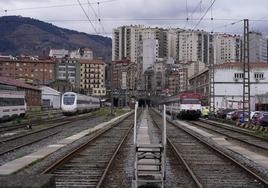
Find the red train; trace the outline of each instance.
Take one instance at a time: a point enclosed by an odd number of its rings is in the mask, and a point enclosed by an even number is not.
[[[170,97],[166,99],[161,103],[166,104],[167,108],[167,113],[180,119],[189,119],[193,120],[198,119],[201,115],[201,100],[202,96],[200,94],[196,93],[184,92],[185,93],[181,93],[175,96]]]

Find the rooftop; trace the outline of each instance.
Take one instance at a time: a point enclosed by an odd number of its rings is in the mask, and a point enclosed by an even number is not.
[[[99,59],[88,60],[86,59],[81,59],[78,61],[82,64],[105,64],[103,60]]]
[[[215,67],[217,69],[232,68],[243,68],[243,63],[239,62],[225,62],[227,63],[220,64],[216,64]],[[268,63],[260,62],[251,62],[250,64],[250,68],[268,68]]]
[[[6,77],[4,77],[0,76],[0,84],[12,86],[14,86],[22,88],[37,90],[39,90],[39,89],[35,87],[18,80]]]

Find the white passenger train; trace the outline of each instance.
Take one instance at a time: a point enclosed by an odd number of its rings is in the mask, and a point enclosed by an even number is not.
[[[25,96],[25,92],[23,91],[14,91],[4,90],[0,90],[0,121],[6,120],[20,116],[24,116],[26,112],[27,104],[26,106]]]
[[[100,108],[100,102],[98,98],[84,95],[79,94],[72,92],[67,92],[63,94],[62,98],[62,102],[61,107],[64,114],[68,114],[81,113],[91,111]]]

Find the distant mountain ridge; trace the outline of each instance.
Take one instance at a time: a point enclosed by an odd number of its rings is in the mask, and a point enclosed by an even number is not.
[[[92,49],[95,57],[102,57],[107,61],[111,60],[112,42],[111,38],[97,35],[92,35],[76,31],[58,27],[52,24],[31,18],[18,16],[5,16],[0,18],[0,54],[9,55],[17,55],[21,54],[32,55],[48,55],[50,48],[64,48],[68,50],[72,50],[77,49],[81,47],[88,47]]]

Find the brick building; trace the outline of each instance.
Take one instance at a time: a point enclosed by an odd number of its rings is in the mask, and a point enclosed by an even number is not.
[[[22,81],[16,80],[11,78],[5,77],[0,76],[0,89],[9,90],[25,91],[25,96],[28,108],[29,107],[40,107],[41,105],[41,90],[31,85],[23,83]]]
[[[189,82],[190,88],[188,88],[196,93],[202,94],[201,95],[208,99],[209,95],[209,69],[207,68],[205,68],[197,74],[193,76],[189,79]]]
[[[33,58],[0,58],[0,76],[8,77],[16,79],[19,79],[25,82],[33,84],[46,84],[54,80],[55,79],[54,62],[53,60],[40,60]]]
[[[79,60],[80,64],[80,88],[84,90],[87,93],[91,95],[98,96],[105,96],[106,94],[105,81],[105,64],[101,59],[89,60],[81,60],[83,59]]]

